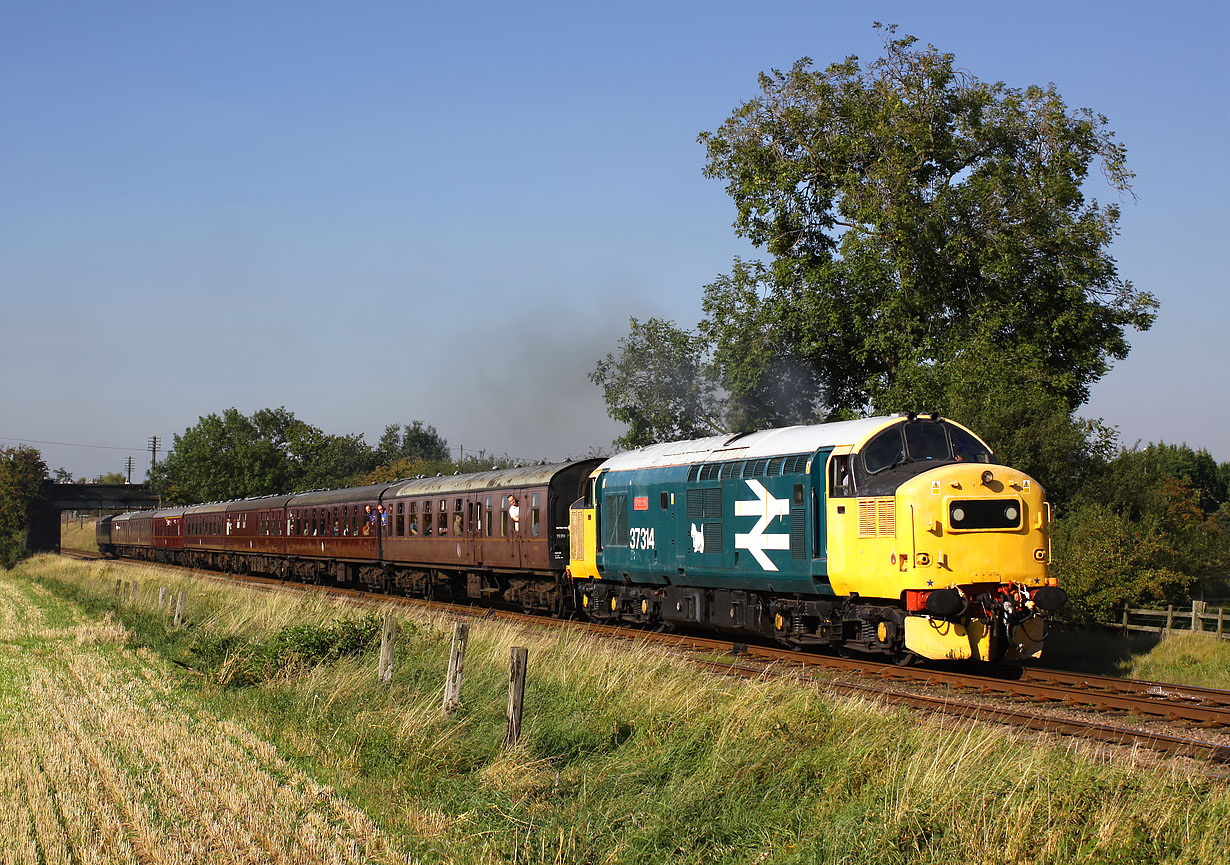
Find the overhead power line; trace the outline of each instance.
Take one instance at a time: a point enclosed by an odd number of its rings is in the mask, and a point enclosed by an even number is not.
[[[88,444],[60,442],[56,441],[37,440],[22,438],[0,436],[0,441],[24,443],[25,444],[40,444],[83,448],[140,451],[147,449],[146,446],[111,446]]]

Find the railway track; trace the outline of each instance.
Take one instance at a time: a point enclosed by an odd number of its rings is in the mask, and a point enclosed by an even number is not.
[[[876,661],[812,654],[771,646],[738,644],[699,635],[659,633],[591,622],[565,621],[507,610],[377,594],[340,587],[306,585],[257,576],[212,573],[177,566],[142,564],[174,570],[217,581],[236,582],[268,591],[324,592],[364,605],[395,604],[469,618],[495,618],[540,627],[576,629],[610,639],[657,644],[712,672],[735,676],[785,678],[840,693],[945,715],[999,723],[1121,746],[1145,748],[1163,754],[1188,757],[1215,764],[1230,764],[1230,746],[1214,739],[1193,738],[1189,733],[1230,727],[1230,691],[1157,683],[1026,667],[1014,677],[1001,670],[988,674],[935,668],[905,667]],[[99,553],[64,549],[61,554],[99,559]],[[1125,724],[1106,723],[1106,715],[1133,721]]]

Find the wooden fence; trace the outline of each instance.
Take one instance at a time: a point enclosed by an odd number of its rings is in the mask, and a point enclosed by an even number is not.
[[[1133,609],[1125,607],[1119,627],[1123,633],[1133,632],[1161,633],[1180,632],[1200,632],[1223,639],[1230,639],[1230,623],[1223,607],[1210,610],[1204,601],[1194,601],[1190,608],[1169,606],[1165,609]]]

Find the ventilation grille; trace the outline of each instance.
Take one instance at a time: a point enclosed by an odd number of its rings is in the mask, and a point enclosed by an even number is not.
[[[790,541],[792,558],[801,559],[805,557],[805,512],[803,508],[793,508],[791,512],[791,528]]]
[[[570,511],[570,560],[579,561],[584,558],[584,527],[586,511],[580,508],[575,508]]]
[[[858,500],[859,512],[859,537],[895,537],[896,533],[895,514],[895,499],[890,497],[871,499],[862,499]]]

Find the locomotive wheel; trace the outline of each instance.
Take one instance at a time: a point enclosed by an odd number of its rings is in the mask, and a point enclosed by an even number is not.
[[[893,656],[893,661],[897,666],[906,667],[913,665],[920,660],[919,656],[903,648],[899,648]]]

